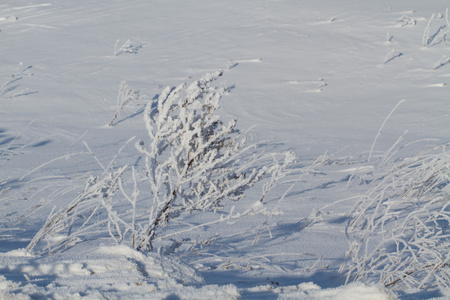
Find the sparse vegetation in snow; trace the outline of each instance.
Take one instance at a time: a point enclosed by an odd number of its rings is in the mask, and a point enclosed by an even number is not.
[[[180,1],[87,1],[81,5],[75,1],[29,1],[3,0],[0,6],[1,69],[0,92],[0,298],[150,298],[312,299],[372,297],[378,299],[447,297],[449,289],[449,155],[448,146],[449,14],[445,0],[368,2],[329,1],[325,5],[311,1],[208,1],[208,6],[196,1],[184,6]],[[118,96],[110,107],[105,109],[104,96],[110,93]],[[226,71],[210,72],[227,60]],[[13,70],[18,61],[33,62],[32,66],[20,64]],[[175,86],[164,89],[161,82]]]

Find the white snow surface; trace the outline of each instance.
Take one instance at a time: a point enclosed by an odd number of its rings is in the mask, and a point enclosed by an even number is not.
[[[380,162],[393,152],[391,161],[450,142],[450,58],[450,38],[437,35],[430,45],[424,45],[424,33],[431,16],[435,14],[430,33],[445,24],[445,13],[450,3],[444,0],[378,1],[338,0],[334,1],[262,0],[237,1],[117,0],[80,1],[2,0],[0,4],[0,235],[0,299],[395,299],[450,299],[448,290],[399,290],[360,283],[344,284],[346,277],[338,272],[349,246],[345,215],[380,169]],[[61,208],[79,194],[89,176],[102,174],[102,165],[116,167],[141,163],[139,154],[131,144],[120,150],[130,138],[143,139],[147,137],[143,117],[144,106],[162,92],[165,87],[188,83],[218,69],[225,69],[221,82],[232,87],[222,100],[220,114],[226,120],[236,117],[240,130],[249,129],[250,139],[262,149],[294,152],[298,159],[288,175],[264,201],[277,215],[242,218],[235,223],[200,227],[179,239],[192,246],[142,253],[104,236],[95,236],[60,253],[39,256],[28,253],[25,248],[54,208]],[[122,80],[140,93],[141,97],[124,108],[113,126],[107,126],[116,111],[116,99]],[[198,225],[215,216],[192,213],[167,231],[176,232],[183,224]],[[252,205],[259,194],[255,192],[236,205],[238,211]],[[302,177],[303,172],[319,156],[322,162]],[[315,216],[314,225],[304,221],[311,215]]]

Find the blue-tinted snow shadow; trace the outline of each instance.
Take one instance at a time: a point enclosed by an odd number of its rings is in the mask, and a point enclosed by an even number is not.
[[[51,140],[45,140],[31,145],[29,146],[35,148],[37,147],[41,147],[46,145],[52,142]]]
[[[3,132],[5,131],[0,131],[0,155],[5,151],[10,151],[21,147],[24,145],[18,145],[20,144],[13,143],[16,139],[16,137],[13,137],[8,135]]]
[[[0,253],[5,253],[14,250],[24,248],[26,247],[31,239],[29,240],[24,237],[20,236],[25,232],[22,229],[18,228],[0,228]]]
[[[289,193],[285,196],[288,197],[297,196],[303,194],[313,191],[318,190],[322,190],[332,188],[336,186],[338,184],[346,183],[347,182],[351,179],[351,175],[346,175],[346,176],[340,179],[336,180],[331,180],[318,185],[311,188],[303,189]]]
[[[23,154],[23,149],[27,148],[25,147],[36,148],[46,146],[53,141],[50,139],[41,140],[39,139],[34,142],[30,144],[24,144],[19,142],[19,136],[14,136],[10,135],[7,131],[0,129],[0,162],[2,161],[9,160],[13,156]]]
[[[0,213],[0,253],[3,253],[18,249],[21,249],[26,247],[43,224],[45,220],[38,220],[27,218],[29,219],[22,220],[26,215],[29,209],[26,202],[26,198],[22,199],[11,197],[16,203],[12,204],[20,209],[8,210],[10,203],[4,201],[0,203],[5,208],[4,212]],[[23,200],[23,203],[17,203]]]
[[[198,272],[204,277],[206,284],[216,284],[220,285],[233,284],[240,288],[242,297],[246,299],[277,299],[278,293],[265,288],[248,290],[245,289],[261,286],[283,287],[290,286],[296,286],[302,283],[312,282],[324,289],[340,286],[344,283],[345,277],[338,273],[337,266],[343,261],[328,257],[321,257],[313,253],[289,253],[285,255],[281,253],[264,253],[263,247],[269,247],[275,249],[283,249],[287,239],[298,239],[298,235],[303,229],[302,222],[281,224],[271,229],[272,238],[268,239],[262,235],[256,247],[248,245],[255,237],[255,232],[245,233],[228,238],[221,238],[209,247],[205,254],[214,253],[211,259],[199,260],[210,269]],[[198,257],[189,257],[194,261],[198,260]]]
[[[1,140],[0,141],[0,146],[6,145],[12,142],[15,139],[12,137],[4,137],[4,135],[0,135],[0,138],[4,138]]]

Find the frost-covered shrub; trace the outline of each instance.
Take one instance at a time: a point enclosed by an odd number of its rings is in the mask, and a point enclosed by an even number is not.
[[[137,148],[145,157],[148,179],[153,198],[145,235],[140,237],[137,249],[145,248],[150,250],[157,228],[183,212],[214,210],[220,210],[225,200],[239,200],[244,196],[244,192],[262,179],[265,174],[277,172],[286,168],[286,162],[291,162],[292,156],[288,155],[288,160],[279,164],[272,160],[270,155],[252,154],[251,150],[254,146],[245,146],[246,138],[236,128],[236,120],[224,123],[216,113],[219,107],[221,97],[227,91],[226,87],[211,87],[210,83],[222,75],[222,70],[206,75],[186,88],[183,84],[174,89],[166,88],[160,96],[155,105],[147,104],[144,116],[150,140],[150,145],[146,149],[138,143]]]
[[[378,282],[388,287],[401,288],[413,288],[450,287],[450,281],[450,177],[450,151],[444,146],[432,150],[426,153],[405,159],[396,165],[382,179],[377,185],[372,188],[362,200],[355,205],[348,228],[348,232],[353,241],[347,255],[347,260],[341,271],[347,272],[347,281]]]
[[[82,193],[67,207],[51,214],[41,229],[30,243],[27,250],[31,251],[43,241],[55,241],[42,246],[39,251],[44,252],[58,251],[84,240],[108,234],[118,242],[128,242],[133,248],[143,251],[153,249],[156,236],[171,220],[193,212],[220,211],[228,204],[243,198],[247,190],[259,181],[267,177],[267,183],[263,185],[262,197],[252,200],[257,204],[244,211],[231,210],[214,221],[208,221],[207,225],[224,222],[259,213],[267,213],[263,201],[264,197],[284,175],[288,166],[294,161],[294,155],[290,153],[281,154],[257,152],[255,145],[246,146],[246,135],[237,129],[235,120],[223,121],[217,113],[221,98],[228,89],[222,86],[217,87],[210,84],[222,76],[222,70],[206,75],[188,86],[183,84],[175,88],[166,88],[157,99],[147,104],[144,113],[144,120],[148,136],[148,141],[137,141],[136,148],[145,161],[142,171],[127,166],[114,170],[106,169],[102,176],[91,177]],[[193,230],[203,225],[194,225],[183,231]]]

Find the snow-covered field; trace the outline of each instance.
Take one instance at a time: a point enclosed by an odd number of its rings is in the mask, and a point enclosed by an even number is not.
[[[450,140],[450,31],[448,1],[360,1],[236,0],[220,1],[114,0],[86,1],[2,0],[0,8],[0,299],[122,299],[249,299],[421,299],[450,297],[449,282],[448,232],[450,157],[445,147]],[[131,165],[138,172],[144,170],[144,155],[134,147],[135,140],[150,143],[144,119],[146,105],[163,93],[165,87],[193,82],[220,69],[224,72],[214,85],[228,88],[217,112],[225,122],[235,117],[239,129],[246,132],[254,151],[266,153],[292,151],[297,160],[287,168],[287,173],[261,202],[267,213],[235,217],[259,201],[265,179],[254,186],[241,201],[229,204],[220,212],[183,212],[156,233],[157,246],[151,251],[139,251],[125,240],[119,244],[102,230],[91,230],[79,241],[52,253],[42,252],[43,245],[28,246],[52,212],[63,209],[83,192],[89,179],[128,166],[124,181],[126,191],[132,190]],[[425,196],[441,203],[438,242],[428,247],[441,259],[437,262],[384,281],[363,276],[363,269],[354,269],[362,277],[346,279],[349,269],[344,266],[352,243],[366,237],[366,222],[360,228],[355,214],[373,194],[386,195],[388,200],[412,196],[400,207],[409,212],[416,210],[408,205],[423,196],[412,192],[438,178]],[[399,195],[382,185],[385,177],[394,182],[402,173],[405,158],[424,162],[415,155],[439,146],[431,158],[440,169],[421,182],[419,176],[403,179],[407,188],[414,178],[414,187]],[[131,90],[135,92],[116,118],[118,93]],[[434,270],[425,284],[421,285],[409,280],[431,266]],[[365,215],[389,206],[389,201],[361,212]],[[65,240],[61,233],[40,242],[50,243]],[[141,189],[141,202],[151,192]],[[118,213],[128,214],[127,207],[118,207]],[[377,256],[364,255],[376,265]],[[401,223],[403,210],[399,209],[396,216]],[[381,228],[383,238],[392,231]],[[234,222],[217,222],[220,216]],[[377,243],[369,242],[367,252]],[[92,215],[92,222],[103,215]]]

